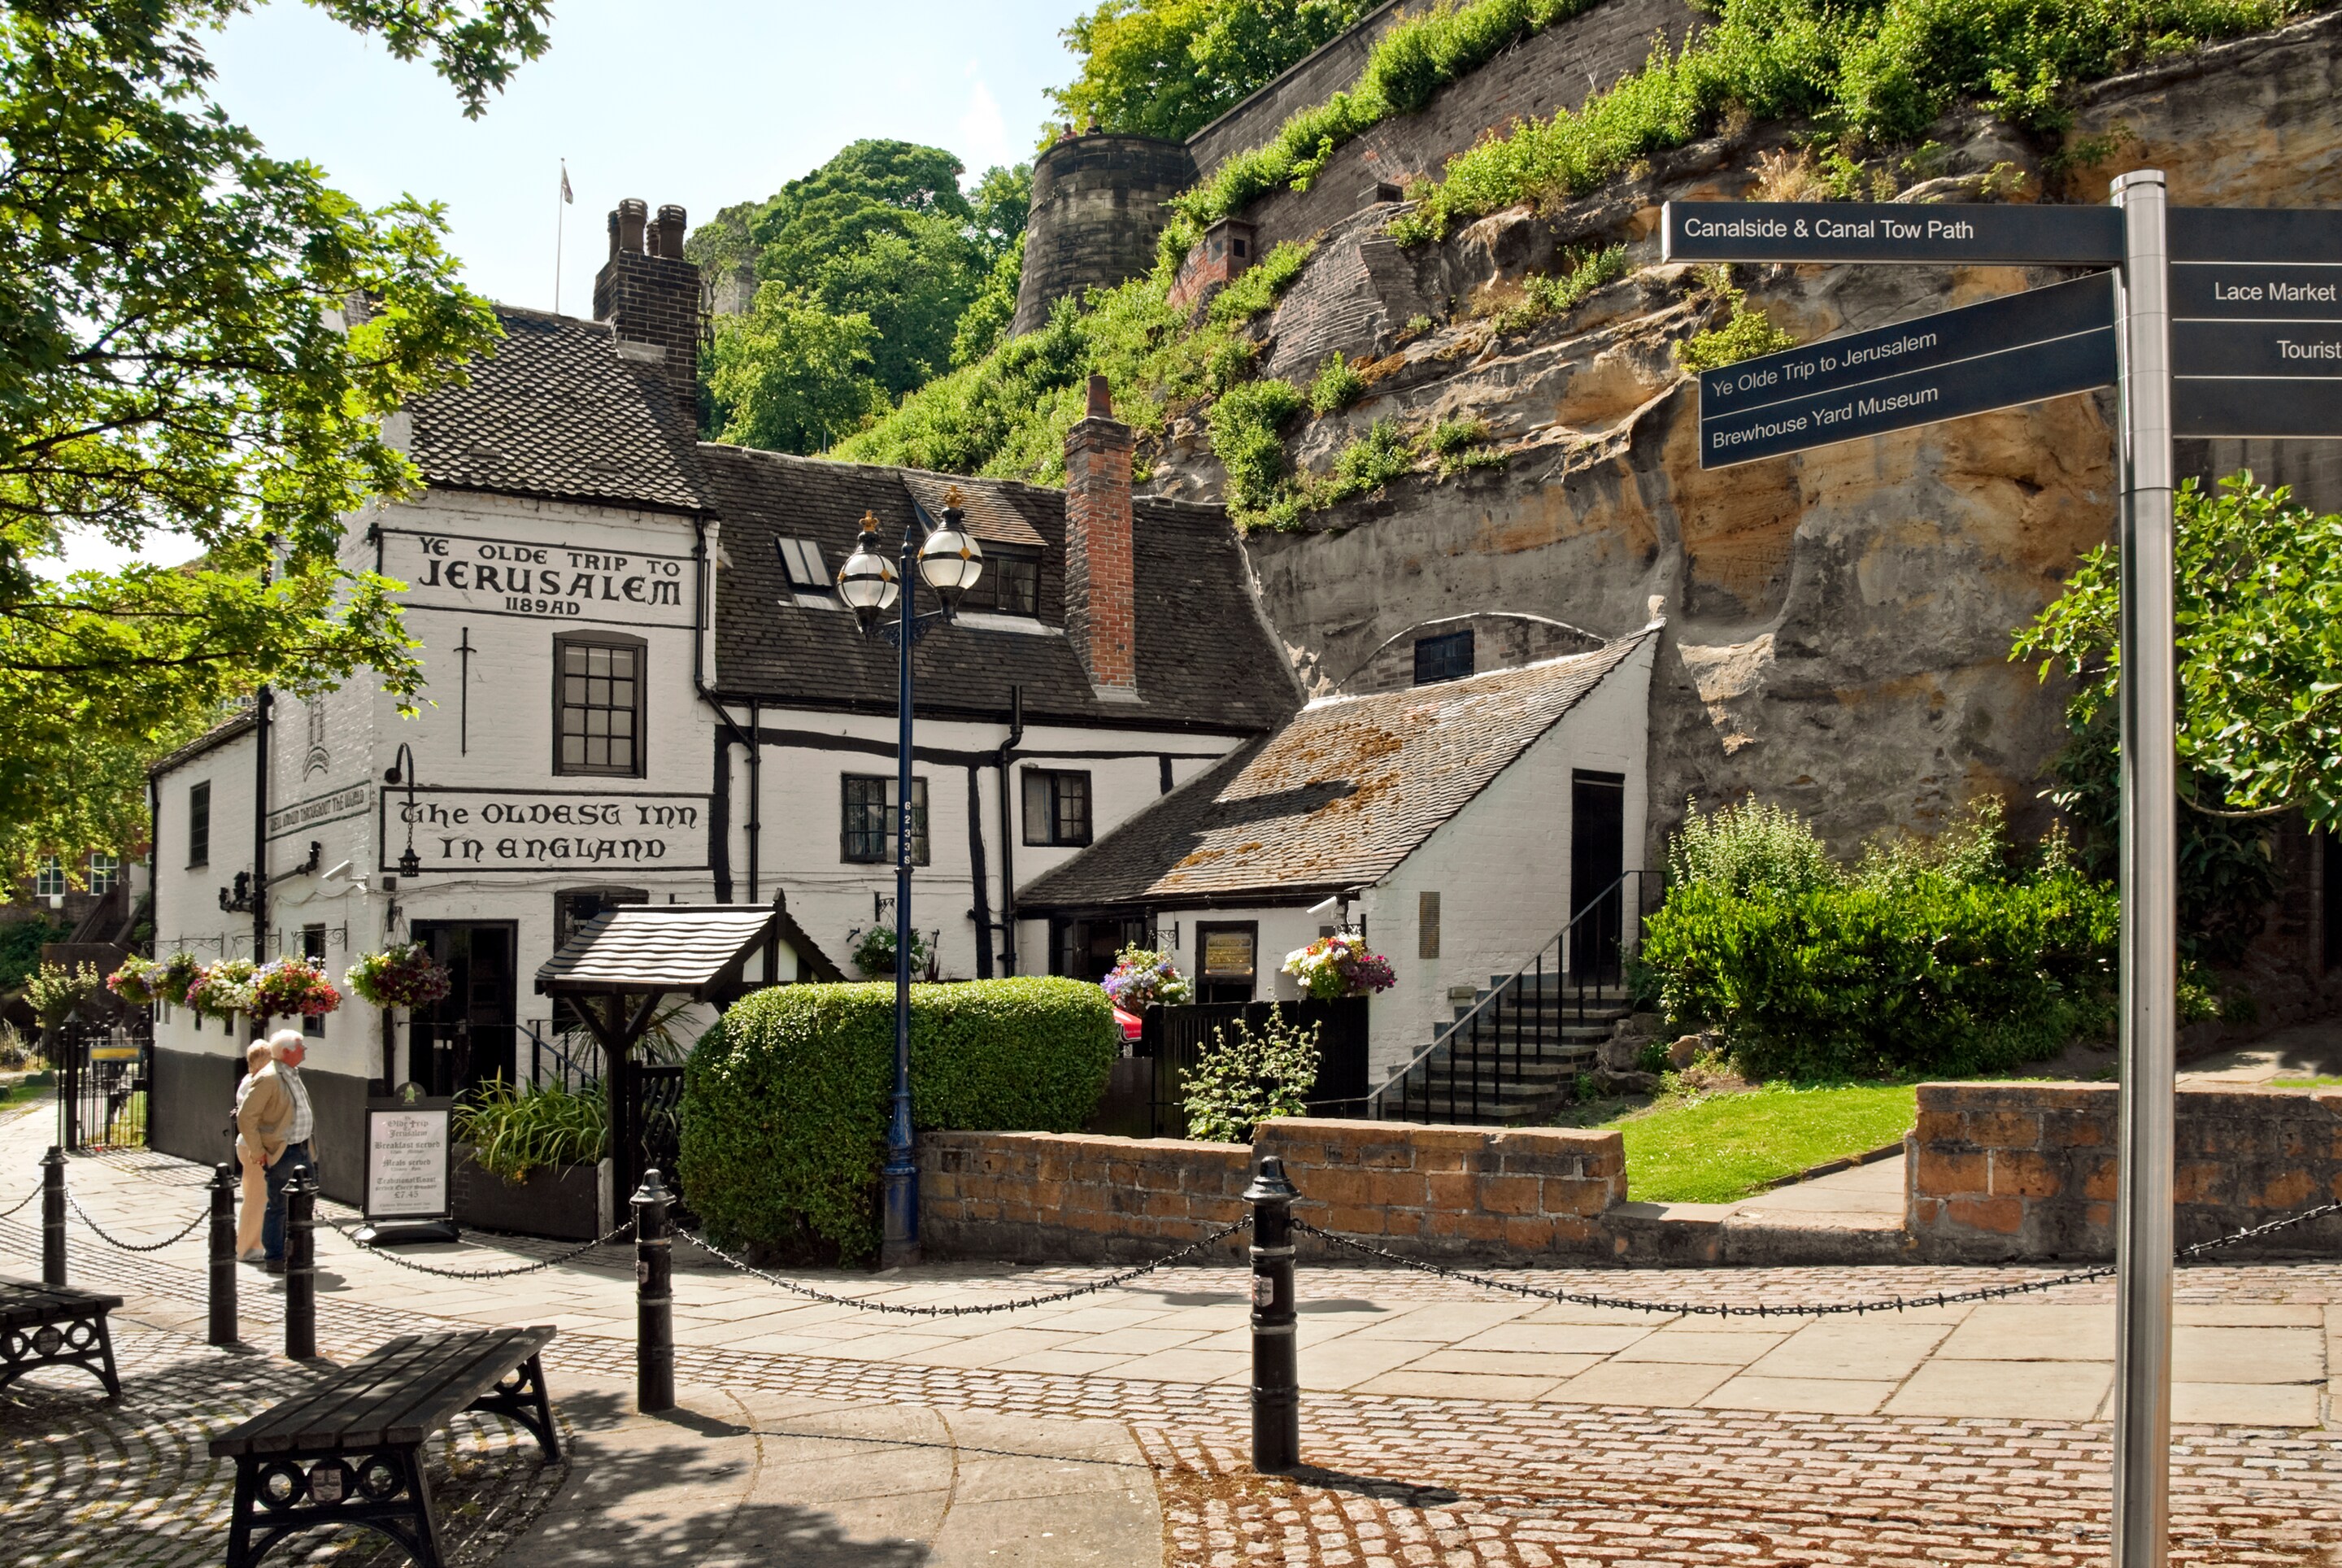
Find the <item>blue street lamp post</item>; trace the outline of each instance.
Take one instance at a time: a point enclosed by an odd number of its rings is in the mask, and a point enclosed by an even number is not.
[[[896,1006],[895,1076],[883,1177],[882,1268],[917,1261],[917,1194],[909,1076],[912,859],[914,833],[913,747],[914,686],[912,648],[936,621],[950,621],[963,594],[979,579],[983,568],[981,548],[964,528],[957,487],[946,491],[942,525],[918,542],[907,528],[901,545],[899,568],[880,553],[877,518],[866,511],[855,550],[838,572],[839,595],[857,616],[864,635],[882,635],[897,649],[898,700],[897,781],[894,827],[896,887],[895,904]],[[916,611],[914,568],[939,599],[938,610]],[[882,625],[880,617],[902,598],[902,614]]]

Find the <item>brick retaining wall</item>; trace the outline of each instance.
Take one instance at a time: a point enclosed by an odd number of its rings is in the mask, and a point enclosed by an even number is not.
[[[1087,1261],[1148,1260],[1245,1215],[1241,1198],[1256,1152],[1278,1154],[1303,1198],[1294,1211],[1306,1221],[1416,1256],[1514,1261],[1607,1258],[1612,1245],[1600,1217],[1626,1197],[1623,1142],[1616,1132],[1436,1127],[1365,1121],[1293,1119],[1267,1123],[1256,1145],[1035,1133],[928,1133],[919,1141],[921,1245],[931,1256]]]
[[[1909,1141],[1907,1220],[1920,1261],[1995,1261],[2015,1258],[2103,1260],[2113,1257],[2112,1221],[2117,1168],[2117,1090],[2110,1084],[2043,1083],[1926,1083],[1918,1088],[1918,1121]],[[2179,1245],[2209,1240],[2322,1202],[2342,1201],[2342,1091],[2184,1090],[2177,1093],[2175,1229]],[[2225,1256],[2342,1252],[2342,1217],[2330,1217]]]

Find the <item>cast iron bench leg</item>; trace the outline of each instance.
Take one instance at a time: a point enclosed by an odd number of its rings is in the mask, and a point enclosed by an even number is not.
[[[231,1517],[231,1528],[225,1568],[249,1568],[255,1561],[251,1549],[253,1510],[256,1497],[258,1465],[250,1456],[237,1459],[237,1472]]]
[[[545,1460],[557,1462],[561,1456],[557,1431],[550,1412],[549,1398],[538,1355],[531,1355],[492,1391],[472,1402],[469,1411],[504,1415],[528,1430],[537,1440]]]
[[[99,1373],[110,1398],[119,1399],[121,1391],[110,1335],[109,1314],[102,1310],[95,1317],[97,1345],[103,1364]]]
[[[414,1553],[418,1568],[443,1568],[444,1556],[426,1476],[422,1443],[403,1451],[403,1464],[409,1496],[414,1504],[415,1535]]]

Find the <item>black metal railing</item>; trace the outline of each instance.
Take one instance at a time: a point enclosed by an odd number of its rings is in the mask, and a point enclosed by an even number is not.
[[[1627,1004],[1627,966],[1646,910],[1646,884],[1658,879],[1631,869],[1581,904],[1567,924],[1512,974],[1500,979],[1417,1055],[1368,1096],[1369,1114],[1386,1120],[1479,1123],[1516,1120],[1559,1098],[1592,1051],[1595,1033]]]
[[[56,1075],[61,1146],[80,1151],[140,1147],[146,1143],[153,1061],[152,1016],[144,1010],[125,1010],[117,1017],[68,1020],[51,1034],[52,1066]]]
[[[600,1046],[581,1032],[565,1034],[556,1033],[547,1040],[535,1020],[523,1020],[518,1026],[529,1041],[529,1070],[527,1081],[530,1088],[556,1081],[565,1091],[577,1092],[599,1086],[603,1076]]]
[[[1266,1026],[1272,1008],[1279,1008],[1287,1025],[1302,1029],[1319,1027],[1319,1073],[1305,1097],[1306,1114],[1317,1117],[1365,1116],[1368,1092],[1368,1001],[1362,997],[1333,1001],[1210,1003],[1147,1008],[1142,1015],[1142,1034],[1113,1066],[1106,1091],[1088,1127],[1092,1132],[1133,1137],[1182,1137],[1186,1136],[1185,1081],[1216,1032],[1240,1020],[1256,1030]]]

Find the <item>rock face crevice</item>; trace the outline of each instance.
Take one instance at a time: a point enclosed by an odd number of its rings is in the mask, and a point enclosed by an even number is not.
[[[1404,480],[1310,518],[1306,532],[1251,534],[1245,542],[1265,608],[1305,681],[1323,689],[1419,624],[1476,612],[1518,612],[1612,636],[1643,624],[1656,596],[1668,620],[1650,696],[1650,866],[1690,798],[1712,806],[1750,791],[1808,813],[1839,852],[1882,828],[1931,832],[1968,799],[2001,794],[2020,834],[2046,826],[2043,772],[2064,741],[2062,687],[2008,659],[2010,636],[2055,596],[2078,555],[2110,537],[2117,502],[2111,393],[2078,396],[1726,469],[1698,467],[1695,397],[1671,346],[1723,317],[1707,280],[1657,261],[1658,203],[1748,195],[1761,157],[1789,144],[1792,126],[1687,146],[1559,211],[1495,214],[1435,246],[1388,247],[1386,205],[1336,224],[1260,330],[1265,367],[1301,382],[1335,349],[1366,366],[1366,397],[1286,432],[1295,467],[1321,471],[1379,419],[1419,436],[1442,420],[1481,419],[1503,466]],[[2342,205],[2342,15],[2332,14],[2102,84],[2082,95],[2068,149],[2114,149],[2095,167],[2045,159],[1972,112],[1947,119],[1936,139],[1952,149],[1913,196],[1968,198],[1984,187],[2096,201],[2120,168],[2162,166],[2181,202],[2245,206]],[[1742,267],[1746,295],[1800,341],[1914,317],[2072,276],[2053,268]],[[2224,443],[2183,447],[2182,468],[2222,472],[2247,460],[2327,509],[2342,508],[2342,458],[2326,443]],[[1607,245],[1624,245],[1636,270],[1561,315],[1497,329],[1526,279]],[[1153,457],[1152,488],[1216,499],[1225,482],[1196,420],[1176,420]]]

